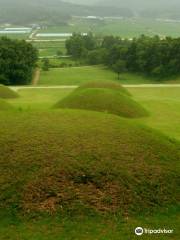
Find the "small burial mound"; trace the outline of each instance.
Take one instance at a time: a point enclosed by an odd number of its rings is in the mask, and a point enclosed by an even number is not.
[[[6,86],[2,85],[0,85],[0,98],[8,99],[13,98],[17,98],[19,95],[17,93]]]
[[[12,109],[12,106],[8,103],[2,99],[0,99],[0,111],[3,111]]]
[[[81,109],[97,111],[101,112],[105,112],[117,115],[124,117],[133,118],[144,117],[148,115],[147,111],[138,103],[136,102],[130,97],[120,92],[112,89],[102,88],[81,88],[83,89],[78,89],[59,102],[55,105],[55,108],[62,108]]]
[[[179,167],[180,151],[179,142],[168,138],[160,133],[126,119],[111,115],[91,111],[69,110],[59,110],[59,111],[29,114],[25,112],[22,114],[18,113],[1,115],[0,120],[1,129],[0,133],[0,163],[1,167],[0,182],[0,207],[6,209],[12,209],[14,215],[15,211],[29,213],[38,211],[55,213],[59,211],[76,211],[80,212],[89,209],[101,212],[116,212],[120,211],[126,214],[148,211],[159,208],[164,209],[173,204],[177,203],[178,195],[179,177]]]
[[[131,95],[126,88],[125,88],[119,83],[114,81],[106,80],[104,81],[94,81],[88,82],[80,86],[79,89],[84,88],[106,88],[110,89],[119,90],[120,92],[129,96],[131,96]]]

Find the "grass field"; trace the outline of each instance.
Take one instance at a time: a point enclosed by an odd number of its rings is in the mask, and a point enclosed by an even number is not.
[[[180,127],[179,123],[180,115],[180,88],[129,88],[128,90],[131,92],[135,99],[141,103],[150,113],[151,113],[149,118],[143,119],[143,123],[145,123],[152,127],[156,128],[162,131],[166,134],[172,137],[174,137],[180,140]]]
[[[39,51],[39,55],[40,57],[53,56],[57,55],[57,52],[60,51],[65,55],[66,54],[65,43],[66,42],[60,42],[60,41],[55,42],[49,41],[51,42],[45,42],[41,41],[43,42],[32,42],[33,46],[37,48]]]
[[[39,85],[78,85],[94,80],[100,81],[105,80],[111,80],[120,82],[122,84],[144,84],[149,83],[147,84],[164,83],[180,83],[180,77],[175,77],[171,79],[167,80],[163,82],[157,81],[156,80],[139,74],[135,74],[127,73],[120,74],[120,79],[118,80],[117,74],[103,66],[80,66],[82,67],[62,68],[55,68],[51,69],[48,71],[42,71],[41,74],[40,78]],[[50,60],[50,63],[52,60],[52,64],[59,66],[62,62],[74,65],[79,64],[68,58],[69,59],[60,59]]]
[[[128,120],[129,128],[127,128],[123,119],[104,113],[86,112],[54,109],[55,104],[71,94],[73,90],[67,89],[22,89],[18,91],[19,98],[5,100],[14,107],[5,112],[0,110],[0,143],[1,147],[0,154],[1,167],[4,169],[0,177],[0,181],[2,189],[0,199],[0,208],[2,203],[12,196],[8,204],[13,202],[9,211],[1,208],[0,215],[0,240],[70,240],[74,239],[81,240],[130,240],[138,239],[133,230],[138,226],[154,229],[173,229],[175,233],[164,235],[145,235],[141,238],[147,240],[151,238],[159,240],[179,240],[179,208],[175,203],[162,209],[161,191],[165,185],[162,180],[170,170],[173,175],[163,179],[173,191],[171,192],[166,191],[169,201],[174,197],[175,179],[178,168],[178,143],[173,147],[174,140],[170,140],[154,130],[146,130],[146,126],[139,130],[138,125],[145,124],[156,129],[169,137],[180,141],[180,88],[137,88],[127,87],[133,98],[148,111],[150,115],[140,119]],[[54,184],[51,179],[58,167],[67,163],[73,174],[73,165],[81,174],[83,163],[87,163],[86,171],[89,178],[89,171],[93,171],[92,177],[96,181],[104,171],[109,173],[112,166],[115,171],[120,168],[115,163],[115,159],[130,159],[122,164],[123,170],[112,176],[122,176],[127,185],[137,181],[138,186],[144,184],[144,188],[136,190],[143,198],[137,198],[139,202],[135,208],[140,214],[122,212],[115,214],[92,212],[78,205],[74,211],[66,209],[57,215],[49,214],[41,214],[34,212],[27,215],[21,215],[17,206],[18,199],[25,187],[28,193],[26,200],[35,199],[47,188],[48,192],[52,198],[52,202],[47,202],[44,207],[51,207],[57,186],[48,188]],[[50,85],[73,85],[85,83],[89,80],[95,79],[99,81],[108,80],[118,80],[116,74],[102,67],[85,67],[53,69],[48,72],[42,72],[39,84],[43,86]],[[126,84],[154,83],[153,80],[134,74],[122,74],[119,81]],[[148,172],[153,176],[158,179],[158,183],[155,187],[155,194],[151,192],[154,186],[153,179],[148,189],[145,176]],[[155,206],[159,200],[158,208],[148,211],[149,197]],[[38,179],[46,175],[48,172],[49,180],[45,179],[36,186]],[[102,167],[103,162],[98,162],[97,158],[107,162],[108,156],[113,158]],[[133,179],[133,167],[136,160],[135,168],[140,168]],[[36,182],[28,187],[25,183],[32,179]],[[111,204],[112,198],[108,197],[103,201],[107,204]],[[148,160],[148,166],[139,179],[139,175],[147,163]],[[86,185],[90,192],[89,196],[93,196],[91,186]],[[120,149],[125,155],[118,158]],[[179,78],[166,82],[179,82]],[[138,156],[134,147],[134,142],[138,148]],[[128,133],[128,141],[120,142],[126,137]],[[97,161],[94,168],[91,161]],[[76,156],[76,151],[82,152]],[[96,173],[99,165],[100,172]],[[153,135],[157,137],[155,143]],[[76,184],[76,191],[80,191]],[[140,181],[142,176],[145,182]],[[77,157],[78,161],[72,162]],[[132,125],[136,128],[131,129]],[[111,179],[112,175],[107,176]],[[115,194],[112,190],[111,195]],[[141,202],[144,197],[145,201]]]
[[[62,68],[51,69],[50,71],[46,72],[42,72],[41,75],[39,85],[79,85],[95,79],[99,81],[106,80],[113,80],[118,81],[118,79],[117,74],[116,74],[112,71],[102,66],[83,66],[85,67],[69,68]],[[130,84],[143,83],[141,84],[148,83],[155,83],[155,81],[151,79],[145,78],[144,76],[133,74],[122,74],[121,73],[119,82],[122,84]]]

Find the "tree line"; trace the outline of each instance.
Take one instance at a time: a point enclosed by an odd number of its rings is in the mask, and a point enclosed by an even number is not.
[[[135,38],[130,40],[112,36],[106,36],[101,39],[99,39],[91,33],[86,36],[83,36],[79,34],[74,34],[71,38],[66,41],[66,45],[67,53],[71,55],[76,59],[82,59],[88,63],[93,65],[98,64],[103,64],[114,70],[118,75],[122,72],[133,72],[140,73],[159,79],[168,77],[174,75],[180,74],[180,38],[175,38],[167,37],[161,40],[159,36],[150,37],[142,35],[138,38]]]
[[[31,82],[32,78],[33,71],[36,65],[36,62],[38,58],[38,53],[36,49],[29,43],[28,43],[23,40],[14,40],[6,38],[1,38],[0,41],[0,84],[11,85],[29,84]]]

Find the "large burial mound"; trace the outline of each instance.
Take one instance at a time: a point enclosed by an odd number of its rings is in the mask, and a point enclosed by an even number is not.
[[[9,98],[17,98],[19,95],[14,91],[7,87],[3,85],[0,85],[0,98],[8,99]]]
[[[105,88],[117,90],[124,94],[129,95],[127,96],[131,96],[131,95],[120,83],[113,81],[107,80],[103,80],[105,81],[94,81],[88,82],[79,87],[80,88]]]
[[[143,117],[148,115],[146,111],[140,104],[136,102],[130,97],[120,91],[115,90],[106,88],[79,88],[62,100],[55,105],[56,108],[64,108],[79,109],[92,110],[101,112],[105,112],[125,117],[134,118]]]
[[[52,212],[77,210],[88,209],[99,211],[108,211],[112,212],[121,211],[127,214],[129,212],[141,212],[142,209],[149,210],[166,207],[177,202],[178,192],[174,190],[178,188],[179,184],[178,180],[179,170],[178,159],[180,159],[180,152],[179,143],[169,139],[157,132],[144,126],[138,125],[128,120],[112,115],[89,111],[71,110],[59,110],[59,111],[43,113],[34,113],[30,116],[26,113],[21,114],[16,111],[13,115],[9,113],[0,116],[0,164],[1,168],[0,181],[0,207],[5,209],[7,208],[23,212],[46,211]]]
[[[0,100],[0,111],[8,110],[12,109],[12,106],[8,103],[5,101],[1,99]]]

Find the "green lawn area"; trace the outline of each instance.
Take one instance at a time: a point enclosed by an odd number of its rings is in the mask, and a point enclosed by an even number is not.
[[[114,216],[96,216],[66,217],[65,218],[48,216],[44,217],[34,218],[34,220],[9,218],[5,219],[1,218],[0,230],[1,240],[8,240],[6,239],[15,240],[85,240],[130,240],[143,239],[147,240],[151,239],[164,240],[179,240],[179,218],[177,215],[177,209],[172,207],[172,209],[168,209],[167,212],[163,213],[150,214],[147,216],[142,216],[131,218],[126,218]],[[165,228],[174,230],[174,234],[151,235],[147,234],[143,236],[139,237],[134,234],[134,229],[139,226],[145,228],[154,229]]]
[[[19,90],[18,93],[20,96],[21,97],[14,99],[8,101],[15,107],[15,108],[25,110],[36,110],[34,109],[42,110],[46,110],[52,107],[55,103],[69,94],[72,90],[70,89],[21,89],[23,90]]]
[[[79,85],[84,83],[88,81],[97,80],[101,81],[104,80],[111,80],[118,81],[118,79],[117,74],[103,66],[82,66],[84,67],[68,68],[58,68],[50,69],[48,72],[42,71],[41,74],[39,85]],[[126,84],[155,83],[155,81],[151,79],[145,78],[144,76],[133,74],[125,73],[120,75],[120,80],[119,80],[121,84]]]
[[[39,55],[40,57],[53,56],[57,55],[57,52],[60,51],[64,54],[66,54],[65,43],[64,41],[60,42],[62,41],[56,42],[52,41],[48,42],[43,42],[43,41],[41,42],[32,42],[33,46],[37,48],[39,51]]]
[[[179,122],[180,116],[180,88],[129,88],[128,90],[132,93],[133,97],[139,102],[150,112],[150,116],[147,118],[143,118],[142,122],[150,126],[158,129],[162,131],[166,134],[172,137],[174,137],[180,140],[180,126]]]
[[[164,240],[179,240],[179,223],[178,208],[174,206],[167,208],[165,212],[157,209],[156,213],[152,212],[145,215],[143,213],[138,216],[124,216],[108,215],[101,216],[94,214],[85,216],[81,213],[76,217],[65,213],[65,216],[40,216],[32,215],[30,218],[14,216],[12,211],[10,215],[0,212],[0,239],[5,240],[81,240],[130,240],[143,239],[147,240],[151,239]],[[133,98],[144,106],[150,113],[149,117],[130,121],[136,121],[142,123],[159,130],[169,136],[180,140],[180,127],[179,123],[180,115],[180,88],[127,88],[131,93]],[[52,114],[59,112],[51,108],[55,103],[69,94],[74,90],[62,89],[25,89],[17,91],[21,97],[7,101],[22,112],[26,111],[32,112],[37,111],[42,113],[48,111]],[[75,82],[78,84],[83,83],[86,79],[90,80],[92,76],[99,76],[98,80],[109,79],[116,79],[116,75],[110,71],[101,68],[93,67],[83,67],[78,75],[78,69],[54,69],[44,74],[48,74],[54,71],[59,77],[59,73],[65,72],[66,79],[61,79],[57,81],[57,75],[52,85],[65,84],[69,81],[70,85]],[[139,226],[151,229],[173,229],[175,233],[164,235],[144,235],[138,238],[134,233],[134,229]],[[146,80],[135,75],[126,74],[121,76],[124,83],[130,83],[139,82],[144,83]],[[46,84],[49,85],[49,80],[46,75]],[[73,76],[68,76],[69,70]],[[78,76],[80,78],[78,83]]]

